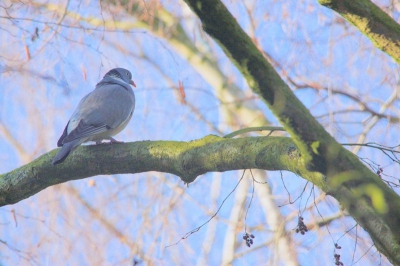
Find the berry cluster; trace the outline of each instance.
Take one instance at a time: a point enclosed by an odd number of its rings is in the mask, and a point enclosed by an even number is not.
[[[340,258],[341,256],[335,252],[334,257],[335,261],[335,265],[340,266],[344,266],[343,262],[340,261]],[[335,244],[335,249],[341,249],[341,245],[340,247],[336,242]]]
[[[248,234],[247,232],[243,235],[243,239],[246,241],[246,245],[249,247],[251,247],[252,243],[253,245],[253,239],[256,237],[252,234]]]
[[[303,235],[308,231],[307,227],[304,222],[304,218],[301,216],[299,216],[298,220],[298,224],[296,229],[296,233],[300,233],[299,232]]]

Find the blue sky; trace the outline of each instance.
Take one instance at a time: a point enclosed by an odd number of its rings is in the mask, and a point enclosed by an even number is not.
[[[229,122],[223,112],[236,113],[237,102],[242,102],[262,112],[274,125],[279,125],[268,109],[250,89],[241,75],[216,44],[202,31],[198,21],[181,1],[162,1],[160,5],[179,18],[173,23],[181,23],[192,42],[213,59],[228,81],[242,90],[235,102],[219,98],[219,93],[169,41],[169,32],[156,32],[140,27],[115,32],[66,15],[61,24],[57,23],[67,2],[59,1],[59,14],[43,6],[15,3],[11,8],[1,8],[0,39],[0,125],[5,126],[0,131],[0,173],[8,172],[55,148],[57,140],[80,99],[89,92],[108,70],[118,66],[131,70],[136,86],[136,108],[131,123],[116,138],[127,142],[145,140],[173,140],[190,141],[211,134],[224,134],[252,124],[255,114]],[[121,265],[129,264],[135,257],[145,261],[148,255],[156,265],[195,264],[200,261],[209,224],[177,245],[165,248],[210,218],[235,186],[244,171],[234,171],[221,174],[209,173],[200,177],[187,188],[178,177],[169,174],[151,173],[132,175],[102,176],[67,183],[49,188],[17,204],[0,208],[0,239],[8,244],[0,244],[0,263],[7,265],[74,265],[78,264]],[[294,92],[339,142],[356,143],[368,123],[371,114],[359,112],[360,106],[348,97],[331,92],[342,91],[358,97],[377,112],[399,85],[399,67],[393,60],[373,46],[369,40],[331,11],[312,1],[290,2],[259,1],[224,1],[245,30],[259,42],[259,47],[274,60],[276,69],[284,80],[311,85],[302,89],[291,86]],[[277,208],[287,220],[286,228],[295,244],[299,264],[324,265],[333,261],[333,243],[356,224],[351,218],[339,217],[330,226],[312,230],[303,236],[294,232],[299,214],[303,216],[307,224],[341,213],[337,204],[329,195],[325,198],[302,178],[286,172],[268,172],[268,184],[277,205],[288,204],[288,191],[292,199],[301,198],[294,203]],[[255,194],[245,224],[257,236],[252,250],[242,241],[244,216],[241,214],[235,237],[236,241],[234,265],[274,264],[274,245],[270,243],[273,235],[259,197]],[[246,178],[226,201],[215,219],[214,241],[204,258],[211,265],[219,265],[222,260],[222,252],[226,246],[225,239],[239,188],[244,185],[248,192],[241,210],[245,212],[251,198],[252,182]],[[378,263],[381,259],[362,229],[358,227],[340,239],[342,260],[346,265],[361,259],[358,264]],[[145,1],[147,7],[134,16],[112,6],[100,8],[96,1],[84,1],[79,4],[69,2],[68,11],[80,14],[84,18],[95,17],[107,20],[140,22],[157,10],[151,2]],[[390,146],[398,145],[398,126],[383,119],[368,131],[364,142],[375,142]],[[398,183],[398,165],[376,150],[363,148],[358,155],[384,167],[387,179]],[[181,104],[177,90],[179,80],[184,83],[187,105]],[[399,115],[399,102],[396,98],[383,113]],[[214,186],[220,188],[215,198],[209,196]],[[5,19],[6,11],[16,20]],[[118,236],[115,230],[120,231],[127,241]],[[33,40],[37,28],[40,35]],[[382,266],[388,262],[382,258]],[[393,16],[398,19],[397,10]]]

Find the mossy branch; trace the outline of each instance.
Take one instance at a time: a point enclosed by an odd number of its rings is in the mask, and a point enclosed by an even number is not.
[[[262,98],[290,135],[301,153],[308,170],[321,173],[324,177],[321,182],[313,183],[323,190],[337,199],[343,207],[347,209],[352,216],[370,235],[378,250],[388,257],[393,264],[400,264],[400,197],[380,180],[378,176],[361,163],[356,156],[337,143],[315,119],[304,105],[299,101],[258,49],[247,34],[243,30],[221,1],[217,0],[184,0],[201,20],[203,28],[221,47],[228,57],[236,66],[246,79],[250,87]]]
[[[390,16],[369,0],[319,0],[320,4],[335,11],[352,24],[362,33],[370,39],[375,46],[393,58],[398,63],[400,63],[400,26]]]
[[[78,148],[60,165],[52,166],[51,161],[57,152],[57,149],[41,156],[30,163],[8,173],[0,175],[0,206],[15,203],[29,197],[50,186],[69,181],[99,175],[104,175],[147,172],[154,171],[169,173],[179,176],[186,183],[193,182],[197,176],[210,172],[219,172],[242,169],[286,170],[295,172],[311,179],[316,182],[320,175],[313,173],[308,173],[303,165],[300,154],[290,138],[280,137],[259,137],[230,139],[222,138],[213,135],[209,135],[201,139],[188,142],[168,141],[144,141],[131,143],[82,146]]]

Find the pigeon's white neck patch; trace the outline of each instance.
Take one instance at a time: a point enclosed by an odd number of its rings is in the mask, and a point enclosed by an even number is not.
[[[108,76],[115,80],[122,82],[129,85],[127,82],[115,75],[110,75]]]

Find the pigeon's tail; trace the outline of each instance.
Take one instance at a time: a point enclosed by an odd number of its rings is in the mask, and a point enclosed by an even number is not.
[[[78,140],[76,140],[63,144],[63,145],[61,149],[54,158],[52,162],[52,164],[53,166],[63,162],[74,149],[82,143]]]

